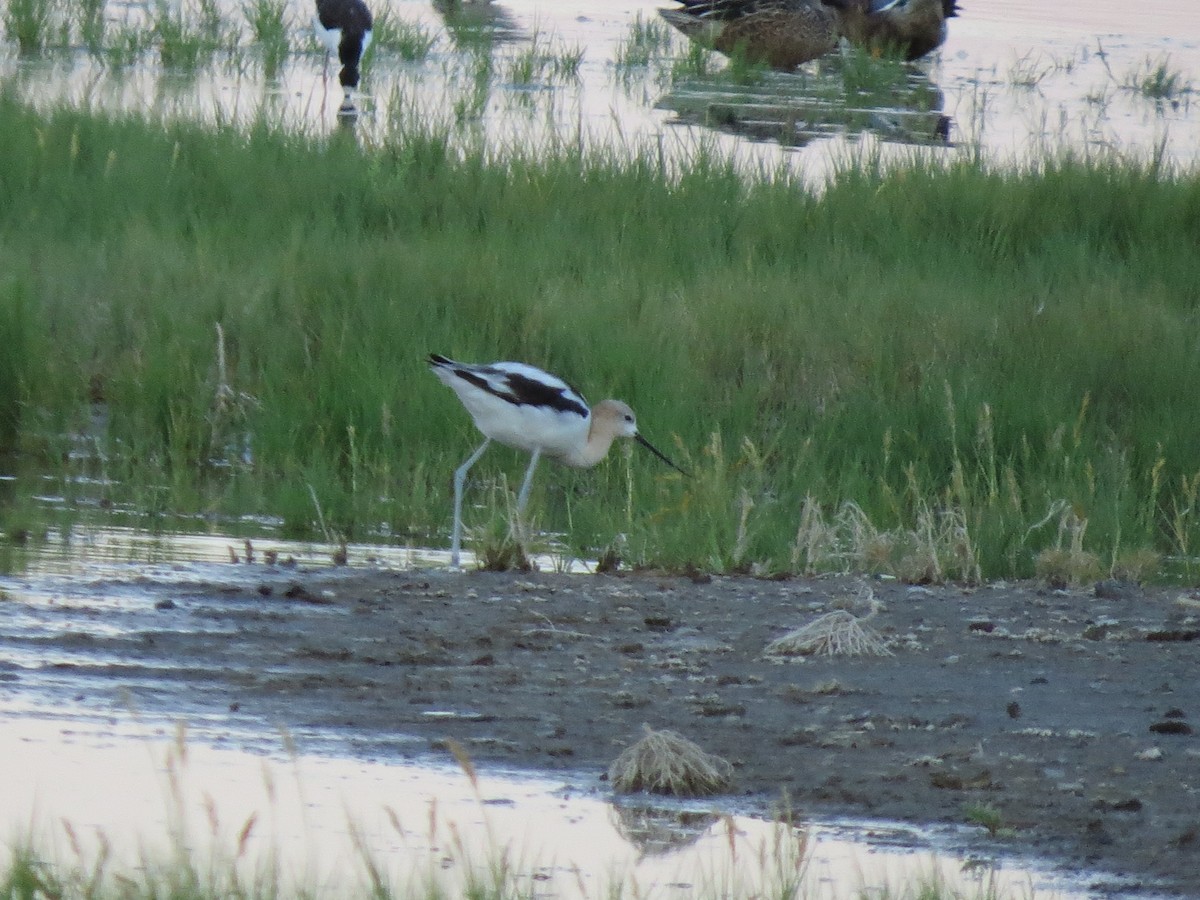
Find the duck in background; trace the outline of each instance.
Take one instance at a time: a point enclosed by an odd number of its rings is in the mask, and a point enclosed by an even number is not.
[[[839,31],[852,43],[869,49],[873,54],[896,53],[911,61],[930,53],[945,42],[947,35],[947,19],[958,15],[958,0],[839,0],[836,14]]]
[[[786,71],[829,53],[837,46],[839,38],[838,17],[844,5],[857,0],[679,0],[682,9],[660,9],[659,13],[670,24],[691,39],[727,55],[738,52],[751,61],[765,63],[773,68]]]

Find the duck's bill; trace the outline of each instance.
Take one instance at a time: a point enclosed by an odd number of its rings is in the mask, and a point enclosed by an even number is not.
[[[690,474],[676,464],[654,446],[638,432],[634,437],[637,442],[645,447],[665,463],[686,476]]]

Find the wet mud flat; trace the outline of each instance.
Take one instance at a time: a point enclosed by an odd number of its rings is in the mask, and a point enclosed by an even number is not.
[[[1035,585],[919,586],[853,578],[770,581],[733,577],[617,576],[285,569],[229,565],[231,577],[179,585],[139,584],[140,624],[124,633],[90,633],[86,621],[55,637],[2,636],[4,647],[45,655],[68,643],[74,661],[55,664],[60,676],[86,665],[87,681],[75,701],[109,701],[125,695],[147,712],[223,717],[345,737],[345,751],[387,758],[447,756],[447,740],[458,741],[477,762],[568,773],[601,790],[607,766],[649,726],[679,732],[735,766],[733,796],[712,803],[768,813],[786,799],[795,814],[877,817],[921,823],[985,823],[998,831],[992,845],[1120,876],[1095,890],[1200,896],[1200,599],[1187,590],[1106,583],[1087,589],[1053,590]],[[763,653],[770,642],[837,608],[851,608],[891,655],[774,657]],[[4,690],[19,690],[31,674],[14,668],[5,677]]]

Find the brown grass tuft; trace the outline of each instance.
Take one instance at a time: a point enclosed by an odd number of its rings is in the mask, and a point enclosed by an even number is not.
[[[609,779],[617,793],[646,792],[684,797],[704,796],[719,793],[728,788],[732,781],[732,765],[722,758],[708,754],[695,744],[677,733],[667,730],[655,731],[644,725],[645,735],[620,755],[609,768]]]

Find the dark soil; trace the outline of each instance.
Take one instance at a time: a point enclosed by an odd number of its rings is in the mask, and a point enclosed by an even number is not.
[[[159,604],[162,627],[147,634],[122,671],[194,660],[178,670],[195,704],[292,727],[371,735],[396,757],[445,752],[447,738],[465,745],[476,762],[603,776],[609,764],[649,726],[675,730],[734,764],[737,808],[768,810],[786,792],[798,812],[953,824],[988,818],[1004,847],[1049,856],[1067,866],[1122,875],[1121,888],[1200,896],[1200,603],[1186,591],[1107,583],[1085,590],[1052,590],[1026,584],[968,588],[843,579],[768,581],[740,578],[346,571],[324,573],[272,570],[257,584],[189,586]],[[891,656],[814,656],[783,660],[763,657],[767,643],[841,605],[866,613],[862,598],[869,590],[879,606],[866,625],[887,642]]]

